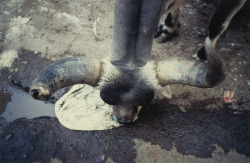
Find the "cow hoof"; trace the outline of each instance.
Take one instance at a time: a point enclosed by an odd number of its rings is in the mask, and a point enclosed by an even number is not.
[[[157,37],[155,37],[155,42],[158,43],[164,43],[170,40],[174,37],[178,35],[177,34],[175,31],[174,33],[164,34],[164,33]]]

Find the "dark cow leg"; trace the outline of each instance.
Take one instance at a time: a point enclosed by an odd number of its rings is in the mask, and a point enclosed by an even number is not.
[[[222,0],[215,11],[215,12],[210,22],[209,27],[209,38],[211,39],[213,46],[214,48],[218,39],[224,32],[227,28],[231,20],[234,16],[242,7],[246,1],[247,0]],[[204,47],[202,47],[194,57],[202,60],[206,60],[206,57]]]
[[[157,44],[158,43],[163,43],[169,40],[174,36],[176,35],[176,31],[177,27],[180,27],[179,18],[179,8],[172,12],[169,12],[164,22],[159,24],[158,29],[158,30],[155,36]]]

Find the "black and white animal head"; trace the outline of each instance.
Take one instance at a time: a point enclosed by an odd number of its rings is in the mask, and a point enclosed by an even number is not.
[[[107,103],[114,106],[113,112],[119,122],[124,123],[131,123],[138,114],[138,107],[149,105],[154,97],[154,92],[160,88],[170,84],[185,84],[205,88],[212,87],[223,81],[224,77],[224,71],[222,62],[217,54],[209,37],[205,39],[204,51],[207,61],[200,61],[195,59],[171,58],[159,61],[151,59],[151,52],[153,39],[156,32],[159,18],[165,1],[139,0],[116,0],[115,7],[114,31],[112,41],[111,55],[106,60],[98,60],[85,57],[75,57],[64,59],[54,63],[48,67],[34,80],[30,89],[30,93],[34,98],[44,100],[48,99],[52,93],[64,87],[76,84],[88,84],[99,88],[101,98]]]
[[[132,123],[137,116],[139,106],[145,106],[150,104],[154,97],[155,91],[160,88],[167,85],[176,83],[192,85],[198,87],[211,87],[223,80],[224,76],[223,73],[222,64],[212,46],[212,44],[208,37],[205,44],[206,53],[208,58],[207,62],[203,61],[199,61],[192,59],[185,59],[175,58],[158,61],[148,61],[143,67],[123,66],[125,65],[119,66],[113,64],[108,60],[104,60],[100,61],[91,59],[84,57],[75,57],[64,59],[54,63],[48,67],[34,80],[30,90],[32,96],[37,99],[46,100],[57,90],[70,85],[82,83],[96,86],[100,89],[100,95],[103,101],[113,106],[113,112],[117,119],[121,123]]]
[[[111,63],[107,61],[104,61],[103,73],[101,77],[101,81],[99,83],[100,91],[100,95],[104,102],[109,103],[107,104],[113,105],[113,112],[117,119],[121,123],[129,123],[134,121],[137,116],[138,112],[138,106],[145,106],[150,104],[154,97],[155,91],[160,88],[160,86],[156,77],[155,65],[154,62],[148,62],[145,66],[141,67],[128,68],[115,66]]]

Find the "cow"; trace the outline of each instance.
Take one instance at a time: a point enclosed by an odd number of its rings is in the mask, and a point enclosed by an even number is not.
[[[156,91],[170,84],[179,84],[190,85],[202,88],[211,88],[221,83],[225,79],[223,63],[215,50],[216,42],[226,29],[230,21],[247,0],[223,0],[216,9],[209,26],[209,36],[205,39],[204,46],[197,53],[195,58],[186,58],[186,59],[174,57],[159,61],[152,59],[151,53],[153,41],[155,37],[161,37],[165,40],[174,33],[179,24],[178,18],[180,5],[186,0],[116,0],[114,10],[114,24],[111,51],[108,57],[102,60],[88,58],[84,56],[80,57],[74,57],[63,59],[53,63],[42,71],[33,82],[30,88],[30,93],[35,99],[46,100],[56,91],[64,87],[76,84],[87,84],[100,89],[100,96],[104,102],[113,106],[113,113],[119,123],[126,124],[131,123],[137,115],[139,106],[147,106],[152,102]],[[160,17],[164,11],[167,15],[164,24],[159,24]]]

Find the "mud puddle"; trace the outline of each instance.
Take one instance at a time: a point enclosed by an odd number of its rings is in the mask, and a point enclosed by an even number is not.
[[[52,104],[45,102],[36,100],[31,97],[28,93],[24,92],[16,92],[12,94],[12,95],[8,93],[0,93],[0,117],[2,117],[8,122],[12,122],[17,119],[21,118],[32,119],[37,117],[41,117],[46,116],[53,117],[57,116],[55,114],[54,104]]]

